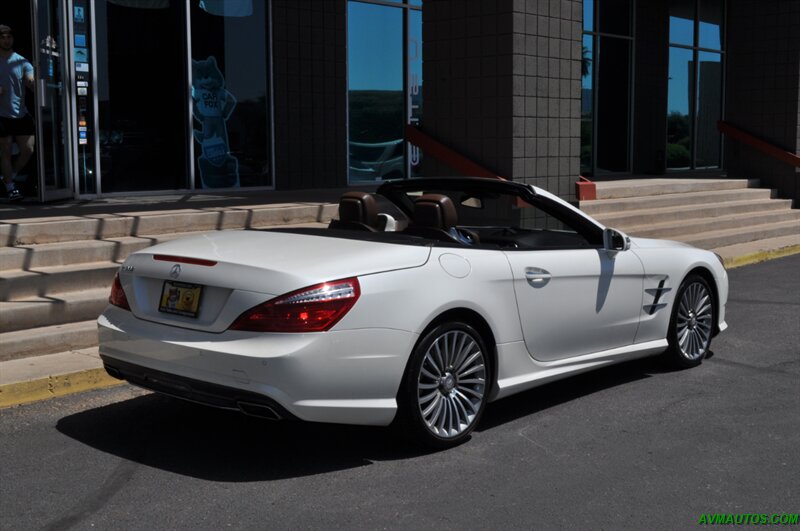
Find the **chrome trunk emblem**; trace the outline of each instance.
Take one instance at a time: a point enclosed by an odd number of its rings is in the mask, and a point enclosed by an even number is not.
[[[180,264],[175,264],[171,269],[169,275],[171,278],[176,279],[180,276],[181,272],[181,268]]]

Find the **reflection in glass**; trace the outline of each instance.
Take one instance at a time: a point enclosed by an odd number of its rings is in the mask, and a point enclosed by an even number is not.
[[[403,78],[403,9],[350,1],[348,5],[348,86],[350,156],[349,161],[349,182],[354,182],[405,177],[404,136],[405,112]]]
[[[594,0],[583,0],[583,27],[584,31],[594,31]]]
[[[408,15],[408,84],[407,90],[408,122],[412,124],[419,124],[422,114],[422,91],[423,87],[422,66],[423,61],[422,50],[422,11],[409,10]],[[421,167],[422,151],[417,147],[407,143],[410,170],[413,177],[421,176]]]
[[[183,1],[163,0],[164,9],[130,7],[106,0],[98,0],[94,3],[97,23],[97,67],[100,133],[100,160],[103,192],[120,192],[187,188],[186,81],[182,73],[186,71],[184,33],[176,30],[185,26]]]
[[[581,175],[591,175],[592,169],[592,152],[593,118],[593,36],[589,35],[583,35],[583,41],[581,71],[581,145],[580,149],[581,171]]]
[[[62,62],[64,55],[64,39],[61,33],[63,14],[61,7],[57,2],[52,0],[38,3],[36,19],[40,33],[43,37],[39,52],[39,62],[34,69],[35,79],[45,81],[40,84],[41,90],[37,95],[37,106],[32,99],[25,102],[31,116],[37,113],[41,124],[41,137],[36,139],[36,151],[40,151],[44,163],[41,168],[46,197],[48,191],[56,191],[70,188],[67,151],[68,143],[65,138],[64,108],[68,104],[63,79],[68,66]],[[80,192],[85,193],[94,192],[94,178],[87,184],[93,188],[84,187]],[[81,145],[81,151],[85,151],[88,145]],[[30,60],[33,66],[33,55]]]
[[[631,40],[600,36],[598,55],[598,71],[602,73],[597,78],[597,131],[596,146],[597,172],[629,172],[630,89],[631,85],[630,68]]]
[[[694,46],[694,29],[695,7],[695,0],[671,0],[669,4],[669,39],[670,43]]]
[[[241,0],[237,2],[191,4],[191,28],[192,76],[189,95],[192,101],[195,149],[195,187],[200,188],[217,188],[271,186],[268,73],[269,69],[268,46],[268,19],[266,3]]]
[[[696,128],[696,144],[695,167],[716,167],[720,165],[720,148],[721,138],[716,126],[717,122],[721,117],[721,98],[720,90],[722,79],[722,70],[721,55],[717,53],[705,52],[700,52],[698,56],[698,94]]]
[[[598,4],[599,26],[598,31],[603,33],[627,36],[631,36],[631,0],[599,0]],[[586,4],[590,0],[586,0]]]
[[[717,50],[722,50],[721,31],[721,22],[723,19],[723,0],[701,0],[699,7],[699,46],[705,48],[709,48]]]
[[[692,112],[693,98],[694,74],[693,51],[689,49],[670,47],[669,54],[669,68],[666,160],[666,168],[689,168],[691,164],[691,138],[692,130],[690,118]],[[719,84],[715,89],[719,92]]]

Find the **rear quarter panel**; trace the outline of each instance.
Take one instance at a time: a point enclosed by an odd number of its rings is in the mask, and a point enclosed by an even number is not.
[[[393,328],[421,334],[430,323],[445,311],[458,308],[467,308],[481,315],[491,328],[497,343],[522,340],[509,263],[502,252],[492,250],[449,248],[433,248],[430,259],[421,267],[360,276],[361,297],[352,310],[336,325],[336,329],[374,328]]]

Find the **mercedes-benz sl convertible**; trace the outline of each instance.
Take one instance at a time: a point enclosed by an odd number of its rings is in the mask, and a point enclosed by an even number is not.
[[[670,241],[634,238],[606,227],[559,198],[539,188],[515,182],[473,178],[439,178],[385,182],[375,193],[347,192],[340,201],[339,216],[328,227],[214,232],[156,245],[128,256],[114,281],[107,308],[99,319],[100,353],[108,373],[139,386],[184,399],[269,418],[370,425],[398,424],[421,443],[444,448],[464,441],[478,423],[487,403],[550,381],[622,361],[658,354],[681,369],[698,365],[708,353],[712,338],[726,327],[727,275],[720,259],[711,252]]]

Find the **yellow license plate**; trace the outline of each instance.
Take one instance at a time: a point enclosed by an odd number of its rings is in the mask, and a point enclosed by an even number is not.
[[[159,304],[159,312],[174,314],[195,318],[198,314],[202,289],[201,285],[170,281],[165,281],[163,286]]]

